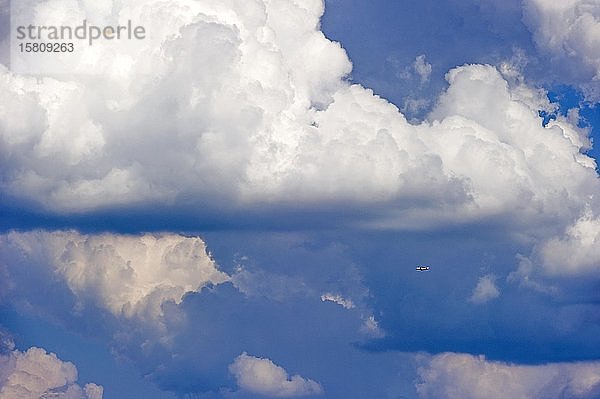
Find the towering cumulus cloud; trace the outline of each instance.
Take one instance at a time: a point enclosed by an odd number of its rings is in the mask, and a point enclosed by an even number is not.
[[[559,114],[544,90],[532,87],[518,59],[534,47],[516,51],[514,59],[501,65],[463,64],[448,70],[440,97],[423,100],[432,107],[421,121],[408,121],[395,105],[349,78],[353,67],[344,49],[321,32],[322,0],[14,0],[38,23],[142,26],[146,36],[136,42],[96,39],[61,73],[23,73],[0,64],[0,215],[12,220],[0,234],[0,316],[5,306],[20,317],[39,317],[104,343],[117,355],[131,360],[148,380],[180,397],[326,396],[334,398],[401,397],[408,388],[423,398],[599,398],[598,362],[557,363],[534,367],[496,362],[465,354],[422,355],[420,370],[400,360],[420,351],[485,353],[493,359],[539,361],[587,360],[598,358],[597,273],[600,262],[600,190],[595,160],[586,154],[592,143],[588,130],[577,125],[575,112],[549,120],[540,116]],[[594,97],[600,80],[597,0],[523,0],[525,21],[542,53]],[[101,398],[102,387],[77,385],[75,367],[36,347],[23,352],[11,350],[0,356],[0,399],[22,397]],[[99,220],[113,232],[122,229],[159,231],[186,224],[190,231],[216,226],[207,234],[223,265],[219,269],[202,239],[173,233],[82,233],[76,230],[9,230],[27,225],[87,227]],[[441,79],[439,56],[420,48],[409,70],[423,90]],[[428,272],[415,272],[415,265],[432,265]]]
[[[145,27],[149,37],[132,48],[95,44],[96,74],[63,75],[59,78],[20,76],[3,67],[0,73],[1,101],[7,105],[0,110],[0,150],[3,160],[0,188],[7,198],[58,213],[87,212],[110,206],[131,207],[154,204],[200,212],[206,206],[247,209],[267,203],[305,208],[316,202],[354,204],[375,203],[381,216],[381,204],[387,204],[384,220],[393,225],[468,220],[508,213],[528,217],[577,218],[585,198],[597,191],[594,161],[581,153],[590,145],[586,133],[563,119],[544,127],[537,111],[550,107],[542,94],[525,86],[511,85],[491,66],[467,65],[452,70],[447,77],[450,86],[426,122],[410,125],[396,107],[364,87],[344,81],[352,66],[340,44],[328,40],[318,28],[324,4],[320,1],[173,1],[167,7],[162,1],[115,3],[112,9],[79,2],[76,14],[94,21],[132,20]],[[41,12],[59,0],[37,4]],[[86,65],[73,65],[75,72],[85,72]],[[429,73],[423,60],[423,77]]]
[[[28,315],[36,315],[106,344],[119,358],[127,358],[142,370],[147,380],[179,395],[235,390],[234,395],[255,394],[284,397],[321,394],[324,388],[314,380],[296,374],[313,373],[312,364],[320,362],[322,348],[312,342],[327,341],[354,353],[359,351],[348,344],[380,335],[380,331],[373,316],[366,320],[369,310],[363,302],[366,292],[349,270],[329,266],[340,262],[341,251],[334,249],[312,254],[294,244],[286,248],[284,259],[293,263],[289,270],[275,262],[280,271],[245,271],[240,264],[230,276],[218,269],[200,238],[169,234],[122,235],[118,234],[83,234],[72,231],[10,232],[0,236],[0,270],[9,290],[0,305],[9,305]],[[337,294],[323,294],[346,306],[324,305],[320,297],[326,287],[337,287],[336,291],[353,294],[354,302]],[[277,359],[296,372],[290,373],[266,358],[240,355],[244,350]],[[291,269],[301,270],[304,274],[294,277],[283,274]]]
[[[61,277],[75,296],[81,305],[90,304],[106,310],[116,316],[135,317],[150,321],[160,318],[163,314],[162,305],[167,302],[180,303],[185,293],[194,291],[207,284],[218,284],[227,280],[229,276],[217,270],[214,262],[207,253],[204,242],[200,239],[168,234],[129,236],[107,234],[95,235],[84,235],[71,231],[54,232],[36,231],[27,233],[10,233],[0,237],[2,262],[9,270],[9,274],[21,292],[32,283],[31,279],[35,274]]]

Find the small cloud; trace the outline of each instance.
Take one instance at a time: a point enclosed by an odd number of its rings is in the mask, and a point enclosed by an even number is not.
[[[383,338],[385,335],[385,333],[373,315],[370,315],[368,318],[364,319],[362,326],[361,324],[360,332],[372,338]]]
[[[432,72],[432,65],[426,61],[426,56],[423,54],[416,57],[412,64],[407,65],[402,63],[396,56],[389,56],[386,61],[394,67],[396,77],[402,80],[410,80],[415,79],[415,74],[418,76],[421,84],[426,83],[429,79]]]
[[[310,290],[301,278],[290,276],[271,273],[261,269],[249,270],[240,265],[236,268],[235,273],[231,276],[231,280],[235,288],[244,294],[250,297],[263,297],[272,299],[278,301],[286,300],[294,296],[305,296]]]
[[[0,327],[0,355],[5,355],[13,351],[15,347],[15,344],[9,332]]]
[[[413,64],[413,68],[415,72],[419,75],[421,83],[426,83],[429,79],[432,72],[432,65],[425,60],[425,55],[420,55],[416,57],[416,58]]]
[[[401,110],[403,113],[412,115],[427,109],[431,102],[427,99],[423,98],[407,98],[404,103]]]
[[[244,352],[229,366],[229,370],[235,377],[238,385],[241,389],[267,396],[278,397],[292,397],[299,396],[318,395],[323,393],[323,389],[320,384],[312,380],[304,378],[299,375],[289,376],[285,369],[277,365],[267,358],[261,358],[250,356]]]
[[[480,278],[477,285],[474,289],[469,301],[476,304],[482,304],[496,298],[500,296],[500,292],[495,283],[495,277],[492,275],[487,275]]]
[[[321,299],[323,302],[328,301],[333,302],[339,305],[340,305],[346,309],[352,309],[356,307],[352,300],[343,298],[340,294],[324,293],[326,294],[321,295]]]
[[[518,262],[518,268],[507,276],[507,281],[510,283],[514,283],[526,288],[545,294],[555,295],[559,292],[558,288],[537,280],[534,273],[535,270],[533,262],[527,257],[517,253],[516,258]]]
[[[523,72],[529,61],[527,56],[524,50],[520,48],[516,47],[513,50],[513,54],[511,58],[500,63],[499,70],[505,79],[509,82],[514,84],[519,83],[524,81]]]

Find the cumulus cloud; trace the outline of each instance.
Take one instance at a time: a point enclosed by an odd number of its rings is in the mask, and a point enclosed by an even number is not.
[[[580,278],[593,278],[600,267],[600,219],[589,207],[578,219],[569,225],[561,232],[553,236],[542,239],[534,247],[529,256],[517,254],[518,268],[508,276],[508,281],[517,282],[536,291],[552,294],[559,294],[562,290],[560,289],[561,281]]]
[[[449,87],[428,120],[418,125],[410,124],[395,106],[364,87],[344,81],[352,66],[340,44],[328,40],[318,28],[323,2],[268,1],[192,2],[177,0],[164,7],[161,1],[116,3],[111,11],[121,19],[133,19],[146,27],[150,37],[131,54],[112,54],[124,49],[98,45],[99,59],[128,56],[130,63],[101,63],[102,82],[78,74],[57,78],[22,76],[2,67],[0,78],[2,109],[0,113],[0,152],[4,156],[0,188],[11,201],[34,203],[53,213],[86,212],[109,206],[204,204],[231,209],[269,203],[302,207],[318,202],[375,203],[381,216],[380,204],[387,203],[388,212],[371,226],[416,227],[478,219],[506,213],[530,216],[572,217],[571,210],[580,206],[580,198],[598,190],[593,160],[580,153],[589,143],[585,133],[563,119],[543,128],[538,110],[546,105],[543,94],[526,87],[511,85],[492,66],[466,65],[448,73]],[[414,68],[423,81],[430,77],[431,65],[422,57],[417,57]],[[76,15],[86,16],[106,9],[81,3]]]
[[[448,144],[435,150],[444,155],[444,166],[458,176],[462,176],[469,181],[478,209],[507,213],[506,206],[510,205],[516,211],[528,216],[528,221],[537,214],[551,213],[565,216],[565,199],[560,193],[565,190],[575,196],[574,201],[580,210],[589,199],[584,193],[590,189],[594,193],[598,188],[594,160],[582,154],[581,149],[590,146],[586,133],[561,118],[542,129],[536,110],[547,106],[540,93],[521,85],[510,87],[505,79],[492,67],[475,65],[456,68],[446,75],[451,86],[440,98],[430,117],[433,121],[433,127],[442,129],[434,145]],[[564,174],[574,177],[567,188],[559,177]],[[582,183],[587,180],[590,186],[586,188]],[[476,93],[477,100],[469,96]]]
[[[239,356],[235,360],[229,367],[230,372],[235,376],[238,386],[245,390],[263,395],[275,397],[291,397],[315,395],[319,395],[323,393],[323,389],[320,384],[312,380],[304,378],[299,375],[289,376],[285,369],[277,365],[267,358],[262,358],[250,356],[244,352]]]
[[[6,296],[9,305],[16,307],[17,311],[58,322],[63,327],[105,343],[113,353],[136,364],[146,377],[161,388],[183,396],[232,389],[235,381],[228,373],[228,367],[234,357],[245,351],[257,354],[267,350],[287,365],[295,357],[308,355],[314,359],[321,359],[322,347],[317,343],[325,341],[345,352],[349,345],[377,335],[377,324],[373,318],[364,334],[360,334],[367,292],[343,248],[332,245],[315,250],[303,245],[303,239],[280,233],[264,236],[252,234],[243,240],[236,236],[234,242],[254,242],[248,257],[236,258],[244,263],[232,271],[231,277],[217,269],[200,238],[168,234],[123,235],[119,234],[83,234],[72,231],[10,232],[0,236],[0,268],[6,268],[11,287]],[[317,393],[316,385],[304,378],[289,376],[277,392],[282,395],[303,389]],[[355,309],[347,310],[338,305],[324,306],[320,299],[320,293],[334,292],[354,299]],[[254,264],[257,254],[269,259],[267,269],[258,269]],[[249,394],[249,390],[239,390],[241,396]],[[306,340],[306,345],[298,345],[298,339]]]
[[[15,350],[5,355],[0,354],[0,399],[33,399],[46,398],[75,399],[103,399],[103,387],[90,383],[82,387],[77,384],[77,369],[72,363],[60,361],[54,353],[47,353],[44,349],[33,347],[24,352]]]
[[[550,55],[552,61],[563,67],[560,71],[572,76],[587,89],[589,95],[598,100],[600,94],[600,4],[594,0],[573,0],[557,2],[549,0],[527,0],[523,2],[525,22],[532,32],[535,43],[541,51]]]
[[[162,305],[167,302],[180,303],[187,292],[195,291],[207,284],[218,284],[228,280],[228,275],[219,271],[207,251],[204,243],[199,237],[186,237],[174,234],[147,234],[136,236],[112,234],[85,235],[74,231],[33,231],[24,233],[12,232],[0,236],[0,252],[8,273],[16,276],[24,270],[47,269],[63,280],[82,305],[90,304],[106,310],[116,316],[154,320],[162,316]]]
[[[551,238],[542,244],[538,251],[545,270],[548,274],[559,276],[580,275],[590,275],[600,270],[600,217],[595,217],[588,211],[573,224],[568,227],[563,235]]]
[[[352,65],[340,45],[325,38],[318,25],[324,2],[284,0],[170,1],[74,2],[31,2],[31,11],[40,15],[67,6],[79,18],[108,21],[130,19],[147,27],[149,38],[132,48],[101,45],[94,48],[94,76],[85,73],[90,64],[73,64],[74,75],[31,77],[0,67],[0,190],[7,203],[52,213],[94,212],[101,208],[124,210],[151,204],[172,207],[175,212],[202,212],[214,207],[249,210],[265,203],[313,210],[315,204],[360,206],[363,227],[423,229],[448,224],[495,219],[521,233],[541,236],[541,253],[550,270],[563,261],[556,251],[575,249],[595,260],[593,220],[545,242],[575,220],[589,201],[596,208],[599,189],[594,160],[581,153],[591,146],[587,133],[562,116],[543,127],[538,110],[551,108],[543,92],[524,85],[517,66],[464,65],[447,72],[448,86],[425,121],[410,124],[396,106],[363,87],[345,81]],[[87,235],[71,232],[7,233],[0,238],[0,289],[9,293],[13,279],[30,278],[29,271],[45,268],[50,282],[60,281],[75,295],[77,312],[91,305],[132,321],[163,319],[165,306],[184,302],[185,294],[231,278],[217,269],[201,240],[168,234],[125,236],[109,234]],[[321,293],[338,293],[338,286],[305,287],[304,280],[239,271],[231,277],[233,289],[231,309],[245,305],[259,314],[282,310],[262,304],[266,297],[283,301],[309,292],[316,303]],[[298,387],[317,394],[321,385],[298,376],[292,377],[268,360],[242,355],[231,366],[241,388],[285,393]],[[139,362],[168,375],[175,374],[184,362],[199,375],[214,373],[224,354],[214,354],[196,369],[188,353],[191,341],[203,349],[192,353],[205,360],[208,347],[220,337],[242,323],[228,320],[229,326],[213,327],[215,317],[194,325],[210,338],[200,345],[182,331],[181,356],[160,353]],[[374,339],[385,335],[371,311],[363,311],[360,330]],[[498,293],[493,281],[480,280],[471,300],[484,303]],[[424,84],[432,74],[432,66],[420,55],[410,69]],[[324,298],[349,308],[348,296],[358,301],[360,296],[341,290],[341,300],[334,295]],[[280,385],[262,381],[254,370],[266,370]],[[595,267],[577,259],[574,268],[590,271]],[[405,107],[420,110],[425,103],[419,98]],[[242,350],[252,350],[245,345],[227,356],[224,365]],[[210,302],[211,293],[188,296]],[[322,306],[326,310],[351,314],[337,306]],[[577,8],[584,14],[592,8]]]
[[[524,398],[532,399],[573,398],[596,398],[600,393],[600,362],[555,363],[537,366],[528,366],[489,361],[485,357],[454,353],[445,353],[426,359],[418,371],[420,380],[416,385],[419,398],[469,399]]]
[[[469,301],[478,304],[482,304],[499,297],[500,293],[498,288],[495,283],[495,277],[492,275],[485,275],[487,276],[480,277],[476,286],[473,291],[472,295],[470,296]]]

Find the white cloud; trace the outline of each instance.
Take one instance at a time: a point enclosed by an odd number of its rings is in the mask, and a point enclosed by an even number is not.
[[[518,268],[508,276],[508,281],[515,282],[536,291],[556,295],[564,292],[555,284],[566,278],[594,277],[600,268],[600,218],[589,208],[584,211],[582,216],[556,235],[542,239],[534,247],[529,256],[517,254]]]
[[[0,234],[0,270],[5,266],[11,289],[6,294],[7,303],[19,312],[58,322],[65,328],[105,343],[115,355],[129,360],[140,368],[148,380],[178,395],[231,389],[236,380],[226,371],[234,356],[249,348],[256,351],[256,337],[261,337],[258,342],[274,342],[280,338],[287,354],[299,355],[315,349],[313,345],[299,348],[289,329],[299,333],[310,342],[320,342],[325,339],[346,350],[347,344],[366,338],[357,332],[363,320],[363,299],[366,292],[343,247],[335,245],[317,250],[303,243],[305,239],[278,233],[246,236],[243,246],[261,243],[250,258],[242,257],[248,268],[239,267],[230,278],[217,270],[201,239],[170,234],[132,236],[116,234],[83,234],[71,231],[35,232]],[[319,383],[295,375],[294,370],[280,387],[270,390],[280,395],[290,395],[302,392],[319,392]],[[318,300],[322,292],[340,292],[356,300],[355,309],[348,311],[337,305],[325,306]],[[276,254],[265,271],[253,265],[257,254]],[[211,282],[217,286],[201,290],[197,288]],[[367,333],[370,337],[377,331],[375,322]],[[249,395],[248,389],[239,390],[239,396]],[[200,291],[189,295],[181,294],[187,291]],[[224,278],[228,283],[218,284]]]
[[[323,389],[320,384],[312,380],[296,375],[289,377],[287,372],[281,367],[275,364],[269,359],[250,356],[245,353],[241,353],[229,367],[230,372],[235,376],[238,386],[245,390],[263,395],[277,397],[290,397],[314,395],[319,395],[323,393]]]
[[[482,304],[499,297],[500,293],[498,288],[495,283],[495,277],[492,275],[485,275],[487,276],[480,277],[476,286],[473,291],[472,295],[470,296],[469,301],[478,304]]]
[[[412,64],[408,66],[404,66],[395,56],[389,56],[387,60],[396,70],[395,74],[397,78],[404,80],[409,80],[414,78],[414,73],[418,76],[420,83],[423,84],[429,81],[430,76],[432,71],[432,65],[426,61],[426,57],[424,54],[417,56]]]
[[[182,202],[234,208],[270,203],[304,207],[319,201],[377,204],[378,218],[369,225],[382,227],[425,228],[430,225],[469,221],[500,215],[517,215],[514,219],[545,218],[560,222],[574,217],[584,198],[598,190],[593,160],[579,152],[589,144],[586,135],[564,119],[543,128],[537,110],[547,106],[542,93],[523,86],[509,85],[493,67],[469,64],[452,70],[447,77],[450,85],[426,123],[410,125],[395,106],[364,88],[343,81],[352,66],[341,46],[327,39],[318,28],[323,2],[268,1],[194,2],[174,0],[165,8],[158,1],[115,4],[114,12],[143,24],[152,35],[127,68],[116,70],[114,62],[104,65],[102,82],[76,75],[60,78],[19,76],[4,69],[0,72],[0,101],[7,105],[0,110],[0,152],[6,160],[0,189],[12,199],[32,201],[45,209],[60,212],[88,212],[111,205],[134,207],[144,203],[176,205]],[[418,56],[413,67],[423,80],[430,77],[431,65]],[[81,8],[80,13],[97,13],[103,7]],[[98,47],[98,51],[112,51],[109,46]]]
[[[380,326],[374,315],[367,313],[371,311],[363,305],[359,305],[362,322],[359,328],[359,332],[369,338],[382,338],[386,335],[384,330]],[[356,309],[357,307],[355,303],[350,299],[346,298],[339,294],[334,294],[329,292],[321,295],[321,301],[326,302],[332,302],[348,310]]]
[[[413,67],[416,73],[419,75],[421,83],[425,83],[429,80],[432,70],[432,65],[425,60],[425,55],[421,55],[416,57]]]
[[[425,109],[429,105],[431,101],[425,98],[407,98],[404,103],[402,107],[402,112],[406,114],[414,114]]]
[[[600,362],[557,363],[535,366],[528,366],[489,361],[482,356],[474,356],[466,354],[445,353],[421,360],[424,364],[418,371],[420,379],[416,386],[419,397],[423,399],[493,399],[516,398],[540,399],[579,398],[596,399],[600,393]]]
[[[470,183],[477,210],[486,213],[520,214],[528,223],[538,216],[554,214],[564,221],[570,219],[575,215],[566,210],[564,192],[570,193],[573,205],[581,209],[589,199],[584,193],[590,190],[594,192],[599,189],[592,159],[580,153],[581,148],[588,146],[589,142],[585,132],[575,127],[562,118],[542,128],[536,110],[548,106],[541,93],[521,85],[512,88],[493,67],[474,65],[455,68],[446,75],[451,86],[440,98],[430,117],[433,121],[432,130],[439,132],[435,140],[431,141],[434,151],[441,154],[445,170],[462,177]],[[568,184],[563,178],[570,176]]]
[[[498,65],[498,69],[504,78],[513,86],[523,85],[526,80],[524,73],[526,66],[529,64],[530,60],[526,52],[521,47],[514,47],[512,56],[504,60]],[[548,109],[545,111],[549,111],[552,109]]]
[[[568,227],[563,235],[551,238],[543,243],[539,249],[539,256],[546,273],[557,276],[592,275],[600,270],[600,217],[593,215],[589,210],[573,224]]]
[[[10,272],[15,273],[18,269],[39,267],[50,270],[65,281],[69,288],[83,305],[89,303],[107,310],[116,316],[135,317],[152,320],[162,317],[162,304],[169,301],[180,303],[185,293],[194,291],[209,283],[218,284],[228,280],[228,276],[217,269],[202,240],[196,237],[186,237],[173,234],[163,234],[134,236],[113,234],[86,235],[73,231],[34,231],[25,233],[13,232],[0,236],[0,252]]]
[[[556,294],[559,292],[557,287],[540,281],[536,277],[536,266],[529,257],[524,256],[521,254],[517,254],[516,259],[518,263],[517,269],[509,274],[507,278],[507,281],[520,284],[522,286],[541,293],[552,294]]]
[[[380,326],[378,322],[373,315],[369,315],[369,316],[363,319],[363,322],[360,328],[360,332],[366,335],[371,338],[381,338],[385,337],[386,333]]]
[[[321,301],[326,302],[324,301],[329,301],[337,304],[341,306],[346,309],[352,309],[356,307],[352,300],[344,298],[340,294],[326,293],[322,295],[321,296]]]
[[[72,363],[60,361],[55,354],[48,353],[43,349],[32,347],[25,352],[13,351],[6,355],[0,355],[0,399],[35,399],[46,398],[75,399],[103,399],[103,388],[93,383],[86,384],[83,388],[76,383],[77,377],[76,367]]]
[[[293,277],[272,273],[268,273],[263,270],[250,271],[239,265],[231,277],[231,281],[236,289],[248,296],[261,296],[276,300],[282,300],[296,296],[306,296],[313,290],[305,283],[301,277]]]
[[[569,75],[575,72],[577,78],[595,99],[600,98],[600,4],[594,0],[567,0],[563,1],[541,0],[527,0],[523,2],[525,22],[533,33],[534,40],[539,49],[549,54],[553,61],[563,66],[563,72]]]

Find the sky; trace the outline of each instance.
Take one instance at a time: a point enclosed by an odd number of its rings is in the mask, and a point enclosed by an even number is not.
[[[596,0],[431,0],[415,1],[352,0],[25,0],[0,4],[0,399],[56,397],[67,399],[191,399],[296,397],[421,399],[600,398],[600,182],[598,178],[600,127],[600,3]],[[44,38],[60,45],[55,52],[25,51],[39,39],[19,36],[18,26],[79,27],[85,20],[86,38]],[[115,37],[116,27],[139,27],[138,36]]]

